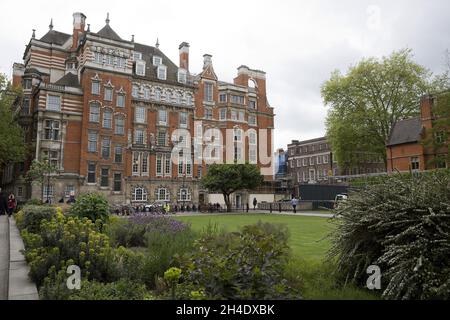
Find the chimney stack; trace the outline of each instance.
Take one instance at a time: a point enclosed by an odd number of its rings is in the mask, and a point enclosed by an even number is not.
[[[212,64],[212,55],[208,54],[205,54],[203,55],[204,61],[203,69],[205,69],[210,65]]]
[[[182,42],[179,46],[179,60],[180,58],[179,64],[180,68],[182,68],[188,71],[189,71],[189,47],[190,47],[189,43],[185,42]]]
[[[78,40],[81,32],[82,34],[85,30],[85,23],[86,17],[83,13],[77,12],[73,14],[73,43],[72,47],[73,49],[77,48],[78,44]]]

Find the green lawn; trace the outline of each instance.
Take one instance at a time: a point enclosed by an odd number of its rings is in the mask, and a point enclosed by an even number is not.
[[[290,232],[290,245],[293,251],[294,255],[303,259],[310,261],[321,261],[329,247],[329,241],[325,238],[332,229],[333,225],[328,218],[318,217],[292,216],[272,214],[244,214],[242,215],[214,215],[176,217],[179,221],[189,222],[194,230],[200,230],[208,225],[209,223],[216,224],[222,229],[229,231],[233,231],[238,229],[243,226],[256,223],[259,221],[272,223],[283,224],[287,225]]]
[[[379,297],[365,288],[357,288],[353,286],[341,287],[337,285],[335,277],[333,276],[334,266],[323,259],[330,245],[329,240],[325,237],[332,231],[333,225],[330,218],[269,214],[216,215],[200,215],[192,216],[176,217],[179,221],[189,222],[194,230],[201,230],[209,224],[217,224],[219,228],[229,231],[234,231],[245,225],[253,224],[259,221],[283,224],[287,225],[290,232],[290,245],[293,251],[294,256],[288,267],[292,273],[299,275],[301,280],[302,294],[303,298],[308,299],[378,299]]]

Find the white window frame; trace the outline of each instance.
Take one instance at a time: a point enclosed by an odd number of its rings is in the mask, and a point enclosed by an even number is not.
[[[89,122],[99,123],[100,121],[100,105],[97,103],[91,103],[89,106]],[[92,112],[94,108],[94,111],[96,108],[97,112]]]
[[[187,70],[183,69],[179,69],[178,72],[178,82],[181,83],[186,84],[187,82]]]
[[[147,202],[148,197],[148,193],[146,189],[142,187],[136,187],[133,189],[132,196],[133,202]],[[140,195],[139,199],[137,198],[138,192],[138,190]]]
[[[166,80],[167,78],[167,67],[163,65],[158,65],[157,70],[157,78],[161,80]],[[163,74],[161,73],[162,71],[163,73]]]
[[[188,113],[186,112],[179,112],[179,124],[180,128],[188,128],[189,121],[188,118]],[[181,120],[185,119],[184,120],[184,121]]]
[[[157,66],[162,65],[162,57],[154,55],[152,61],[154,66]]]
[[[167,125],[168,123],[168,111],[165,109],[159,109],[158,112],[158,123],[161,125]],[[160,119],[162,118],[161,115],[164,114],[164,119]]]
[[[107,101],[112,101],[113,99],[113,88],[111,87],[105,87],[104,94],[104,100]]]
[[[119,93],[118,95],[117,93],[117,98],[116,105],[117,107],[121,107],[121,108],[125,107],[125,95],[123,93]]]
[[[142,106],[136,106],[135,109],[135,122],[138,123],[146,123],[146,108]]]
[[[133,85],[132,88],[132,96],[135,98],[139,98],[139,91],[140,89],[138,85]]]
[[[156,157],[156,161],[155,165],[156,175],[158,177],[162,177],[163,175],[163,158],[162,154],[157,154]]]
[[[94,80],[93,79],[91,86],[91,94],[96,95],[100,95],[101,87],[100,81]],[[98,90],[95,90],[96,89]]]
[[[145,71],[146,65],[145,61],[138,61],[136,62],[135,71],[136,75],[143,76],[145,76]]]
[[[124,135],[125,133],[125,118],[122,116],[118,116],[116,117],[115,118],[115,125],[114,123],[115,130],[115,134],[120,135]]]
[[[219,120],[227,120],[227,108],[221,108],[219,111]]]
[[[47,110],[56,111],[61,111],[61,96],[57,95],[49,95],[51,94],[47,95],[47,103],[46,108]],[[54,103],[50,100],[55,99]],[[57,104],[56,102],[57,99]]]
[[[113,112],[110,110],[104,110],[103,113],[102,122],[102,126],[103,128],[112,129],[113,121]]]
[[[204,101],[208,102],[212,102],[213,100],[214,87],[213,83],[209,82],[204,82],[204,98],[203,96]]]
[[[98,133],[96,132],[88,132],[88,152],[92,152],[96,153],[98,149]],[[95,137],[95,139],[91,139],[94,137]]]
[[[134,143],[137,144],[145,144],[145,130],[141,129],[135,129],[134,134]],[[143,136],[142,137],[142,139],[139,137]],[[142,142],[140,141],[142,140]]]

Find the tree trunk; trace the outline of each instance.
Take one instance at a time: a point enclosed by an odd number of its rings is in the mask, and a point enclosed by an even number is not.
[[[225,193],[223,194],[225,203],[227,208],[227,212],[231,212],[231,210],[230,195]]]

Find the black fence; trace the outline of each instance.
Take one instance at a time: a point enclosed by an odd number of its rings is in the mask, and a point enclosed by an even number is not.
[[[298,185],[298,193],[300,196],[301,200],[308,201],[313,201],[313,207],[318,206],[329,207],[329,202],[333,202],[338,194],[349,193],[349,187],[344,185],[330,185],[310,184]]]

